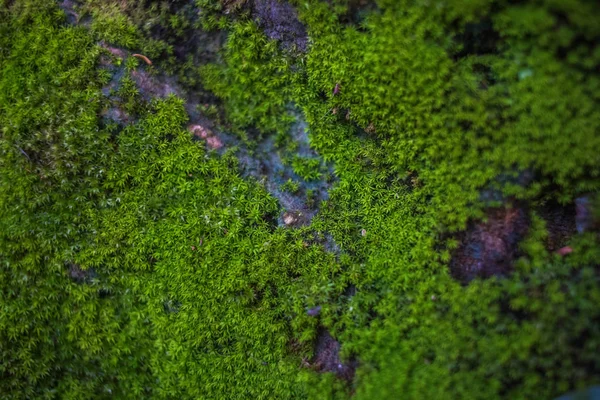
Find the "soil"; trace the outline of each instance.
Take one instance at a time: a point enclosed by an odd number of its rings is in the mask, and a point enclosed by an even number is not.
[[[351,360],[345,363],[342,362],[339,355],[340,343],[334,339],[326,329],[320,327],[318,334],[315,349],[315,355],[309,364],[313,368],[319,372],[323,373],[328,372],[334,372],[338,377],[347,381],[352,381],[354,377],[357,364],[356,360]]]
[[[453,256],[450,267],[454,278],[466,283],[476,278],[488,278],[494,276],[507,276],[512,270],[514,261],[519,255],[519,243],[524,237],[528,230],[529,219],[524,208],[517,206],[493,209],[488,212],[488,219],[484,222],[471,223],[468,229],[459,237],[461,244]]]

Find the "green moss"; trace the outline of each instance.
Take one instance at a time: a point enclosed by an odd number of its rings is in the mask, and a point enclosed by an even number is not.
[[[599,65],[590,41],[573,48],[574,35],[588,34],[586,22],[576,22],[577,5],[499,6],[492,11],[491,2],[454,2],[435,8],[408,2],[383,2],[357,27],[340,24],[336,17],[350,10],[314,1],[298,8],[313,40],[309,53],[294,65],[304,66],[286,82],[309,124],[311,145],[328,161],[333,161],[338,181],[312,227],[330,232],[343,251],[352,254],[346,271],[335,284],[357,286],[358,292],[348,304],[338,303],[340,313],[326,324],[340,335],[345,351],[361,359],[356,386],[358,398],[451,398],[548,397],[598,379],[578,347],[555,341],[556,335],[575,338],[584,335],[575,321],[584,314],[597,319],[579,307],[598,296],[597,282],[588,284],[573,277],[571,296],[557,295],[560,271],[583,268],[587,264],[563,263],[547,253],[539,219],[531,228],[529,237],[522,245],[527,255],[517,263],[518,273],[503,281],[474,282],[464,289],[447,274],[452,247],[445,248],[443,237],[466,226],[468,220],[482,217],[489,201],[483,201],[481,192],[491,187],[534,205],[541,194],[566,203],[578,195],[598,189],[596,89],[598,77],[588,68]],[[259,71],[250,75],[228,62],[222,69],[234,72],[240,81],[252,81],[251,75],[271,76],[270,68],[281,61],[271,58],[270,65],[254,64]],[[549,315],[557,303],[580,311],[567,318]],[[542,303],[556,297],[553,307],[537,308],[534,293],[544,293]],[[556,12],[574,12],[560,29],[556,29]],[[518,182],[523,171],[533,171],[535,179],[525,184]],[[263,126],[241,103],[231,106]],[[547,278],[532,282],[528,278],[544,270]],[[245,97],[231,88],[225,98]],[[472,35],[489,35],[492,45]],[[551,384],[539,368],[555,377]],[[599,9],[587,10],[597,16]]]
[[[290,178],[283,184],[280,186],[280,190],[289,192],[293,194],[298,193],[300,189],[300,185],[298,182],[294,181]]]
[[[123,12],[117,3],[109,3],[99,8],[94,8],[91,16],[92,18],[91,29],[95,36],[102,40],[109,42],[115,45],[130,48],[138,46],[140,42],[140,33]]]
[[[546,202],[570,203],[576,197],[599,191],[599,102],[597,5],[581,1],[545,1],[529,4],[456,0],[435,6],[413,1],[381,1],[369,12],[358,12],[353,4],[306,1],[297,8],[311,39],[307,54],[288,53],[264,35],[246,13],[228,17],[219,1],[199,1],[205,12],[197,22],[180,8],[85,3],[92,18],[90,29],[68,27],[60,10],[41,1],[15,1],[0,24],[0,272],[2,280],[0,327],[0,390],[8,398],[347,398],[368,399],[419,398],[549,398],[598,381],[599,291],[597,268],[600,249],[596,232],[574,234],[567,242],[573,253],[561,258],[546,247],[550,227],[538,211]],[[185,129],[187,119],[182,100],[172,97],[141,106],[133,80],[122,79],[117,105],[137,114],[137,122],[118,128],[104,125],[99,115],[108,103],[100,91],[110,78],[99,65],[99,38],[134,49],[152,49],[171,67],[172,42],[200,26],[230,30],[222,56],[199,68],[191,61],[181,68],[193,88],[197,77],[222,100],[228,126],[249,142],[248,127],[257,128],[264,136],[273,135],[295,171],[304,180],[324,179],[320,159],[300,157],[286,140],[295,105],[308,125],[310,147],[333,166],[336,180],[310,227],[291,229],[274,226],[282,209],[258,182],[241,178],[233,150],[221,157],[204,149]],[[448,273],[452,255],[459,245],[457,233],[510,198],[529,210],[530,227],[510,276],[460,284]],[[341,342],[342,363],[353,357],[359,365],[352,383],[301,366],[311,361],[313,342],[321,325]],[[160,25],[172,32],[161,40],[149,39],[151,28]],[[199,109],[206,115],[220,115],[213,102]],[[298,183],[289,180],[281,190],[298,191]],[[317,318],[306,313],[317,305],[322,307]],[[352,21],[358,13],[366,17],[356,26]],[[308,204],[315,192],[306,190]]]
[[[228,118],[236,126],[242,128],[253,126],[259,126],[261,130],[266,132],[285,131],[293,120],[292,116],[286,111],[286,106],[291,100],[290,69],[290,60],[279,53],[277,42],[269,41],[253,22],[242,22],[232,27],[224,53],[228,68],[223,70],[215,65],[208,65],[202,68],[200,72],[204,85],[224,100]]]
[[[2,305],[6,312],[0,317],[1,389],[6,398],[83,398],[115,396],[125,398],[215,397],[289,398],[304,392],[295,372],[306,351],[291,354],[289,347],[294,331],[310,327],[313,321],[296,321],[292,330],[291,316],[304,313],[306,298],[320,292],[323,269],[336,270],[333,258],[316,245],[306,250],[298,233],[273,228],[269,221],[278,210],[274,199],[255,183],[244,182],[237,174],[231,159],[208,155],[184,128],[186,118],[182,101],[175,98],[155,102],[140,114],[140,120],[115,135],[101,126],[98,114],[103,102],[94,64],[100,52],[85,30],[62,27],[52,12],[45,14],[36,10],[36,18],[2,39],[10,55],[2,61],[1,98],[2,147],[0,257],[2,265]]]
[[[321,176],[320,168],[321,164],[320,160],[315,158],[310,158],[295,156],[292,161],[292,167],[295,173],[303,179],[308,181],[313,180],[319,179]]]

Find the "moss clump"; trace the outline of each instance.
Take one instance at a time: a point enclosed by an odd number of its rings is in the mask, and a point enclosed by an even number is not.
[[[286,106],[291,100],[292,87],[290,83],[290,60],[281,53],[276,42],[268,40],[253,21],[239,23],[232,26],[224,52],[224,56],[227,61],[228,68],[224,69],[214,65],[207,65],[200,70],[200,74],[205,86],[224,100],[228,118],[236,127],[245,128],[252,126],[259,126],[264,132],[283,132],[289,127],[294,118],[286,112]]]
[[[155,42],[158,55],[170,59],[172,39],[188,35],[193,19],[184,8],[145,2],[138,6],[84,2],[92,18],[89,30],[68,26],[58,7],[36,0],[13,1],[0,22],[0,272],[2,279],[0,330],[0,391],[8,398],[345,398],[547,398],[600,381],[598,243],[597,232],[574,233],[564,239],[572,252],[563,258],[546,246],[552,223],[541,218],[549,203],[565,204],[599,190],[598,38],[598,6],[582,1],[521,3],[455,0],[434,5],[411,1],[380,1],[363,12],[352,2],[307,1],[296,6],[310,38],[306,54],[295,53],[268,39],[240,2],[234,2],[238,15],[226,17],[221,2],[203,0],[197,26],[226,28],[230,33],[220,56],[198,69],[192,61],[177,69],[194,88],[198,79],[220,99],[230,127],[250,142],[249,127],[276,138],[296,174],[307,180],[321,180],[322,162],[298,153],[285,140],[293,117],[291,103],[300,108],[308,126],[310,147],[332,165],[337,180],[310,226],[286,229],[275,225],[283,210],[257,181],[241,179],[233,152],[208,152],[183,129],[187,121],[183,101],[174,97],[143,103],[132,81],[123,80],[118,99],[109,99],[101,93],[112,77],[100,65],[100,38],[138,50]],[[457,282],[450,273],[463,231],[510,204],[519,206],[529,224],[504,277]],[[313,343],[325,328],[341,345],[340,361],[358,364],[353,381],[316,371]],[[136,123],[106,125],[99,114],[114,103],[136,113]],[[139,21],[159,15],[148,27],[170,21],[170,32],[157,39]],[[215,102],[201,107],[217,115]],[[294,191],[292,180],[280,189]]]
[[[597,33],[578,10],[599,16],[600,9],[578,2],[552,2],[527,6],[478,2],[451,2],[431,8],[414,2],[381,2],[356,26],[345,22],[353,7],[313,1],[297,7],[311,37],[309,52],[292,65],[302,65],[286,83],[309,124],[311,146],[333,165],[339,181],[330,192],[330,199],[313,222],[314,229],[330,232],[348,258],[346,268],[334,285],[357,287],[354,297],[338,299],[336,317],[326,322],[342,339],[342,350],[361,359],[355,384],[357,398],[452,398],[551,397],[569,389],[598,381],[596,361],[587,360],[587,351],[598,343],[585,333],[594,327],[598,315],[583,305],[598,297],[598,282],[585,282],[578,277],[593,273],[595,263],[556,258],[544,246],[544,233],[531,227],[509,279],[472,282],[465,288],[450,277],[448,266],[458,244],[451,234],[466,228],[468,221],[484,218],[488,206],[501,206],[506,198],[518,198],[533,210],[550,200],[568,203],[580,195],[598,190],[597,119]],[[263,80],[247,79],[244,71],[236,70],[239,80],[249,83],[248,92],[270,79],[269,68],[282,61],[275,59],[266,68],[255,62],[252,76]],[[596,251],[592,237],[575,237],[571,241],[584,260]],[[237,98],[239,88],[229,87],[224,97]],[[567,283],[574,290],[567,296],[561,288]],[[224,71],[236,68],[225,60]],[[240,103],[235,112],[246,111]]]
[[[276,229],[272,222],[278,210],[274,199],[257,184],[244,181],[237,175],[235,159],[207,154],[185,129],[186,118],[182,101],[173,97],[154,102],[140,111],[139,120],[116,131],[102,125],[99,113],[109,100],[103,97],[96,67],[101,52],[85,29],[65,27],[63,17],[53,6],[44,11],[41,3],[31,3],[31,15],[14,4],[2,41],[0,119],[2,127],[0,177],[1,230],[0,249],[2,292],[0,390],[6,398],[75,398],[112,397],[127,398],[214,397],[290,398],[304,392],[297,369],[303,357],[310,357],[307,347],[290,352],[292,338],[305,330],[309,336],[316,322],[304,313],[308,298],[325,300],[323,271],[335,274],[338,267],[320,246],[303,246],[303,232]]]
[[[321,164],[320,159],[303,157],[299,156],[295,156],[292,161],[292,167],[295,173],[303,179],[308,181],[313,180],[319,179],[322,175],[320,171]]]

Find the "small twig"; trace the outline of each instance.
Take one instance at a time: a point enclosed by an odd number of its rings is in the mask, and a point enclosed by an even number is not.
[[[148,65],[152,65],[152,61],[145,56],[140,54],[132,54],[133,57],[136,57],[141,59],[145,61]]]

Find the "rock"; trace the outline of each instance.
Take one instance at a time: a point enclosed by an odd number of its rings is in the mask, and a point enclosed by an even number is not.
[[[296,211],[288,211],[284,213],[282,217],[283,221],[286,226],[291,226],[295,225],[300,222],[301,213]]]
[[[308,43],[308,38],[306,29],[298,18],[295,8],[288,2],[276,0],[255,0],[252,13],[259,26],[270,39],[277,40],[286,48],[296,47],[299,51],[305,51]]]

